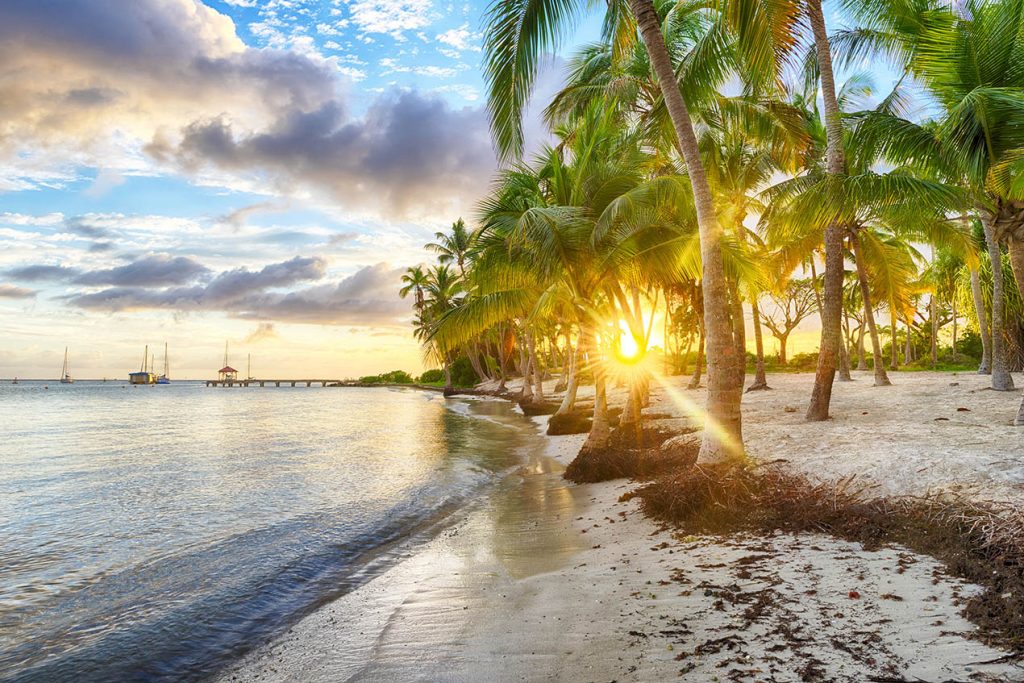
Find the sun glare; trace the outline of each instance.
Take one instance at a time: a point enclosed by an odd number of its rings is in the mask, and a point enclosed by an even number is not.
[[[621,332],[617,354],[619,361],[628,364],[634,364],[642,360],[643,353],[630,332],[624,321],[619,323]]]

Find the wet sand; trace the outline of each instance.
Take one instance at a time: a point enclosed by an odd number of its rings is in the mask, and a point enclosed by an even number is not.
[[[287,633],[223,672],[222,680],[323,681],[653,681],[686,676],[693,680],[784,681],[815,680],[1024,680],[1024,668],[1000,660],[1005,654],[968,638],[974,627],[960,615],[959,601],[974,589],[946,576],[938,562],[897,548],[868,553],[855,544],[815,535],[725,538],[679,537],[645,519],[632,503],[617,500],[634,485],[624,481],[573,487],[560,478],[560,469],[576,454],[583,437],[558,437],[491,495],[466,511],[456,524],[389,571],[305,618]]]

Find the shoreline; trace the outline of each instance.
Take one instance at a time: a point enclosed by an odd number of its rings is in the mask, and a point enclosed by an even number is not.
[[[515,476],[409,558],[356,591],[318,609],[285,634],[225,669],[219,680],[468,680],[656,680],[690,674],[702,680],[864,680],[872,676],[889,676],[891,680],[1022,680],[1024,669],[972,637],[977,629],[961,615],[961,602],[976,589],[946,575],[939,562],[897,547],[867,552],[857,544],[822,535],[683,537],[643,516],[635,501],[621,502],[620,497],[638,484],[625,480],[575,486],[561,479],[560,470],[574,457],[586,435],[548,437],[544,457],[522,466]],[[540,500],[563,501],[554,509],[525,505],[541,493]],[[664,412],[665,395],[652,400],[651,412]],[[535,416],[531,421],[541,430],[548,418]],[[778,403],[779,393],[764,403]]]

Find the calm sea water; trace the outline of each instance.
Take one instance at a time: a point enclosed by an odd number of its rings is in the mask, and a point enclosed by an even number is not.
[[[481,492],[535,443],[506,403],[445,401],[439,395],[411,390],[311,388],[210,388],[190,383],[135,388],[119,383],[79,382],[73,385],[30,383],[0,385],[0,679],[20,681],[198,679],[254,644],[281,630],[319,604],[366,581],[444,523],[446,515]]]

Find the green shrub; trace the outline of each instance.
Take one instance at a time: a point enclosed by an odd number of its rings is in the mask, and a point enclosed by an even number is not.
[[[378,375],[370,376],[364,376],[359,379],[360,383],[369,384],[410,384],[414,382],[414,378],[408,373],[402,370],[396,370]]]
[[[468,357],[462,356],[452,363],[451,370],[452,384],[456,387],[470,387],[474,386],[479,382],[479,378],[473,369]]]
[[[444,371],[441,369],[431,369],[424,372],[419,378],[419,382],[424,384],[443,382],[445,378]]]

